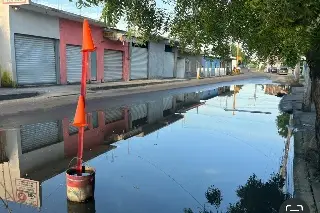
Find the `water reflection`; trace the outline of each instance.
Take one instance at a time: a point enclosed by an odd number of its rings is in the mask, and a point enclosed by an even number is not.
[[[281,157],[284,145],[277,133],[277,128],[274,122],[278,113],[277,105],[280,98],[266,94],[264,89],[256,85],[234,85],[208,90],[156,97],[147,101],[141,101],[120,107],[106,108],[86,114],[88,124],[84,136],[84,161],[97,169],[95,199],[86,204],[77,205],[66,200],[65,181],[64,171],[75,164],[74,157],[77,153],[77,130],[71,124],[73,114],[63,119],[23,125],[18,128],[0,132],[1,161],[0,196],[14,212],[31,212],[36,208],[40,208],[42,212],[140,212],[180,212],[183,207],[191,207],[186,211],[198,211],[195,206],[201,206],[201,212],[206,199],[202,194],[212,182],[220,188],[218,192],[214,186],[205,194],[212,204],[219,202],[219,198],[214,198],[212,193],[221,194],[219,209],[224,212],[228,207],[227,203],[234,203],[238,199],[234,194],[235,187],[244,183],[250,174],[255,171],[264,181],[268,173],[274,171],[279,172],[279,165],[284,162]],[[272,114],[266,115],[262,113],[252,115],[250,111],[258,111],[262,112],[267,110]],[[234,116],[224,109],[239,110]],[[165,203],[166,207],[159,208]],[[256,159],[253,164],[251,158]],[[14,203],[25,204],[20,206]],[[286,160],[286,165],[291,162]]]
[[[243,185],[238,187],[236,193],[239,199],[236,203],[230,203],[226,211],[220,210],[220,206],[223,201],[223,196],[221,190],[213,185],[209,187],[205,193],[204,193],[207,201],[207,205],[205,204],[203,205],[203,209],[196,212],[203,213],[223,212],[230,213],[267,213],[278,212],[283,202],[290,198],[292,196],[288,193],[283,191],[285,184],[285,179],[279,174],[272,174],[269,180],[265,182],[254,174],[248,178],[247,182]],[[183,213],[196,213],[190,208],[185,208]]]

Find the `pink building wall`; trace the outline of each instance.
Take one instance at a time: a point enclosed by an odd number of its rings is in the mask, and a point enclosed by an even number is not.
[[[104,81],[104,50],[106,49],[122,51],[123,53],[123,81],[129,81],[129,50],[127,42],[114,41],[103,38],[103,28],[91,25],[91,31],[94,43],[96,47],[97,59],[97,81],[102,82]],[[67,84],[66,54],[66,45],[82,45],[82,23],[64,19],[59,19],[60,41],[60,76],[61,84]],[[87,78],[91,79],[90,78],[91,72],[90,68]]]
[[[105,137],[111,136],[113,134],[121,134],[129,131],[129,120],[128,109],[123,109],[123,119],[112,123],[105,124],[105,113],[101,111],[98,112],[98,127],[93,129],[92,118],[92,114],[88,113],[88,124],[89,129],[85,131],[84,136],[84,149],[88,149],[103,144]],[[71,125],[68,118],[64,118],[62,121],[63,136],[64,140],[64,144],[65,156],[71,156],[76,155],[77,151],[78,144],[78,134],[69,135],[69,125]]]

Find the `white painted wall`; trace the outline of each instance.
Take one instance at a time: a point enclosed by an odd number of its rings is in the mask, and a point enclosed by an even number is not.
[[[19,143],[20,139],[19,135],[19,129],[17,130],[9,130],[4,133],[0,136],[2,141],[5,145],[5,150],[4,148],[7,158],[8,156],[9,161],[2,164],[0,164],[0,172],[1,176],[0,181],[0,195],[3,199],[12,201],[16,198],[15,195],[16,188],[15,187],[15,180],[16,178],[20,178],[21,172],[20,174],[19,163]]]
[[[9,17],[9,6],[1,3],[0,6],[0,67],[1,65],[3,71],[6,71],[11,72],[12,70],[11,54],[10,37]]]
[[[11,7],[9,8],[10,22],[10,44],[12,48],[11,55],[13,79],[16,81],[16,65],[15,61],[14,38],[14,33],[44,37],[56,39],[60,39],[59,24],[59,18],[31,11],[25,9],[15,10]]]
[[[148,123],[150,124],[155,122],[163,118],[163,103],[162,99],[157,99],[159,100],[152,101],[147,103],[148,109]]]

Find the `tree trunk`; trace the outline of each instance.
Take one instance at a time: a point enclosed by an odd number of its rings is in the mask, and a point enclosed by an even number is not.
[[[297,63],[294,70],[294,74],[295,82],[297,82],[298,84],[300,77],[300,63],[301,62]]]
[[[313,74],[312,83],[312,99],[315,105],[316,113],[316,121],[315,126],[316,140],[318,144],[320,141],[320,79],[318,76],[314,76]]]
[[[303,66],[304,72],[303,71],[305,81],[304,92],[302,108],[302,110],[306,112],[310,112],[311,110],[311,85],[310,70],[305,61]]]

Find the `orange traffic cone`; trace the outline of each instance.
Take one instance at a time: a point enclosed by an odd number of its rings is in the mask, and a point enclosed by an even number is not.
[[[84,97],[81,95],[80,94],[78,101],[77,107],[74,119],[73,125],[77,127],[83,127],[87,126],[86,121],[85,103]]]
[[[82,51],[87,51],[91,52],[95,50],[95,48],[92,37],[90,27],[87,19],[84,19],[83,26],[83,36]]]

